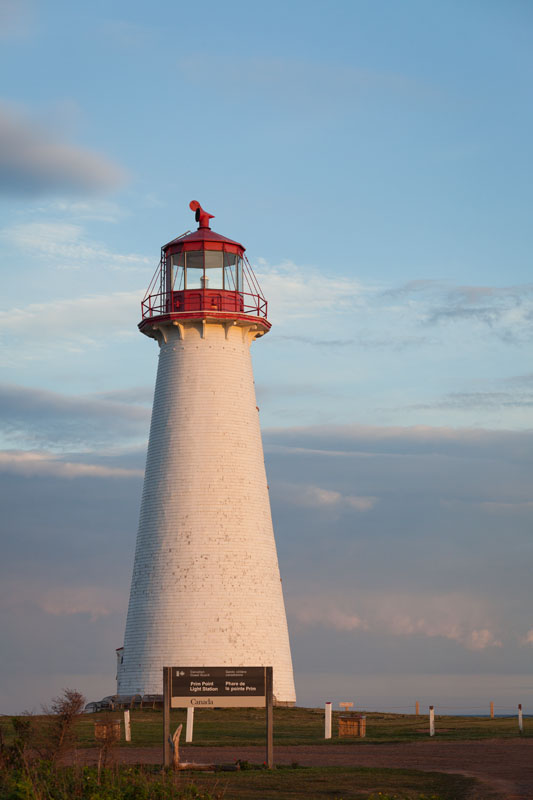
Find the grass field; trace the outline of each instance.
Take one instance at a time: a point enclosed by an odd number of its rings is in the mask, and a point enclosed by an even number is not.
[[[229,773],[162,773],[159,768],[125,767],[104,770],[99,774],[95,768],[74,768],[50,769],[44,765],[12,773],[0,772],[0,799],[13,800],[44,798],[56,800],[270,800],[398,800],[489,800],[489,794],[479,792],[479,785],[474,779],[458,775],[448,775],[397,769],[334,767],[318,768],[286,767],[272,770],[252,769]]]
[[[337,766],[333,767],[280,766],[271,771],[245,763],[242,770],[231,772],[162,774],[160,767],[116,766],[97,782],[95,768],[55,768],[51,773],[40,776],[38,764],[27,772],[3,772],[4,785],[0,787],[0,799],[19,797],[48,797],[54,800],[133,800],[153,799],[170,800],[289,800],[475,800],[489,800],[491,794],[475,780],[466,776],[412,770]],[[376,713],[367,713],[367,737],[363,739],[338,738],[338,713],[334,714],[333,739],[324,741],[324,713],[323,709],[275,708],[274,713],[274,746],[343,744],[365,748],[366,744],[429,741],[427,716]],[[195,713],[194,746],[265,746],[265,713],[259,709],[197,709]],[[517,718],[502,718],[437,716],[435,741],[450,741],[516,738],[518,734]],[[161,748],[163,714],[158,710],[136,710],[131,712],[132,743],[120,742],[121,748],[152,747]],[[77,748],[95,748],[94,723],[100,720],[123,719],[123,711],[82,715],[76,728]],[[13,728],[10,717],[0,717],[0,726],[6,747],[13,741]],[[176,709],[171,716],[171,731],[186,720],[186,711]],[[533,737],[533,719],[524,719],[524,737]],[[39,729],[45,717],[34,716],[31,728]]]
[[[228,800],[271,800],[343,800],[385,800],[394,798],[400,800],[434,800],[466,800],[471,797],[476,785],[475,780],[461,776],[444,775],[439,773],[424,773],[412,770],[353,768],[288,768],[269,771],[248,771],[212,776],[197,774],[192,779],[193,785],[202,793]],[[181,777],[184,787],[191,782],[191,776]]]
[[[465,800],[471,797],[477,781],[462,776],[446,775],[438,773],[424,773],[412,770],[327,767],[329,768],[279,769],[272,771],[246,771],[230,774],[226,777],[216,778],[197,775],[193,780],[198,789],[214,793],[218,790],[226,800],[269,800],[273,797],[277,800],[354,800],[366,800],[370,797],[380,800],[395,798],[414,800],[421,798],[443,800]]]
[[[365,739],[338,738],[337,714],[334,715],[332,740],[324,740],[324,711],[320,709],[278,708],[274,710],[274,745],[322,744],[353,744],[356,740],[362,747],[366,743],[418,741],[429,738],[429,724],[426,716],[367,713],[367,733]],[[194,744],[198,746],[231,745],[263,745],[265,741],[265,712],[258,709],[196,709],[194,721]],[[492,738],[510,738],[518,735],[517,719],[495,719],[476,717],[436,717],[436,738],[450,740]],[[162,712],[156,711],[131,711],[132,746],[160,745],[162,741]],[[99,715],[89,715],[81,721],[79,728],[79,740],[86,746],[94,745],[94,720]],[[171,713],[171,731],[181,723],[185,726],[187,712],[177,709]],[[523,736],[533,735],[533,720],[525,719]],[[123,716],[121,712],[114,712],[117,718]]]
[[[367,735],[365,739],[338,738],[337,713],[334,713],[332,740],[324,740],[324,711],[320,709],[294,708],[275,708],[274,713],[274,745],[337,744],[357,744],[419,741],[428,739],[428,718],[423,716],[377,713],[367,712]],[[194,746],[264,745],[265,740],[265,715],[262,709],[195,709]],[[517,718],[504,718],[436,716],[436,740],[452,740],[510,738],[518,736]],[[158,746],[162,744],[162,712],[157,710],[136,710],[131,712],[132,743],[120,742],[123,747]],[[78,724],[78,745],[84,747],[95,746],[94,721],[103,718],[102,714],[84,715]],[[171,715],[171,731],[181,723],[185,726],[186,714],[185,710],[174,710]],[[11,717],[0,717],[0,724],[8,742],[12,734]],[[525,718],[523,737],[533,737],[533,719]],[[123,712],[104,712],[106,717],[123,719]]]

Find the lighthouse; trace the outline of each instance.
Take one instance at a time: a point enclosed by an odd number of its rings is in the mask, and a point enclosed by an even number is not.
[[[161,694],[163,666],[272,666],[275,703],[294,704],[295,692],[287,623],[273,529],[249,346],[268,332],[267,303],[240,244],[210,230],[211,216],[194,200],[190,205],[199,224],[197,231],[179,237],[162,246],[160,264],[142,303],[141,333],[158,341],[159,359],[125,637],[118,664],[117,694]]]

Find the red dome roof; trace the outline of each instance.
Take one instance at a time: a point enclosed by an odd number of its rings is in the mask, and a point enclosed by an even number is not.
[[[194,232],[177,238],[164,245],[163,249],[167,255],[184,251],[199,250],[222,250],[230,252],[235,252],[241,255],[244,253],[245,249],[243,245],[237,242],[219,234],[206,227],[202,227]]]

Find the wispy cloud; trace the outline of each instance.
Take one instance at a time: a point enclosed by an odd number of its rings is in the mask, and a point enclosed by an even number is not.
[[[533,284],[504,287],[490,286],[455,286],[444,281],[421,279],[410,281],[400,286],[385,288],[380,284],[367,282],[288,262],[272,266],[259,259],[254,268],[269,301],[269,315],[276,325],[272,338],[327,348],[358,347],[385,348],[399,351],[415,347],[433,347],[440,344],[458,328],[458,334],[486,338],[487,332],[506,344],[527,343],[532,337],[533,303]],[[333,330],[342,330],[343,336],[323,336],[285,330],[284,326],[299,320],[318,318],[322,323],[335,321]]]
[[[100,584],[90,583],[73,586],[68,584],[51,587],[38,577],[34,577],[29,586],[5,577],[2,582],[2,588],[0,594],[3,608],[15,613],[22,607],[33,607],[51,616],[60,617],[68,617],[81,614],[88,615],[91,622],[114,613],[123,613],[127,599],[120,589]]]
[[[359,69],[341,63],[335,64],[278,57],[266,58],[256,57],[248,58],[238,57],[221,64],[208,53],[203,53],[201,58],[181,57],[178,62],[180,71],[186,76],[198,81],[209,81],[212,86],[216,86],[218,93],[241,98],[248,94],[254,98],[261,97],[263,103],[269,103],[282,108],[291,115],[297,109],[299,114],[307,112],[315,114],[316,108],[329,109],[340,106],[346,110],[346,98],[349,98],[349,106],[360,105],[377,96],[387,97],[390,103],[396,99],[403,104],[424,102],[425,106],[437,94],[435,88],[402,73]]]
[[[125,181],[126,174],[124,170],[99,154],[57,140],[26,114],[12,107],[0,106],[0,187],[3,194],[31,196],[55,193],[83,193],[113,189]]]
[[[28,0],[1,0],[0,5],[0,39],[24,39],[34,31],[35,27],[35,13],[34,4]]]
[[[269,300],[269,317],[273,322],[282,323],[297,319],[316,318],[319,313],[351,314],[355,308],[364,305],[371,289],[354,279],[336,276],[328,276],[314,269],[302,267],[290,262],[285,262],[281,265],[268,267],[264,261],[259,260],[254,268],[262,288]]]
[[[358,630],[368,630],[369,624],[358,615],[354,613],[349,613],[335,606],[335,604],[322,598],[323,604],[317,607],[317,603],[299,602],[291,602],[289,608],[292,619],[302,626],[307,627],[321,626],[334,628],[332,629],[343,632],[352,632]]]
[[[70,396],[39,389],[7,385],[0,385],[0,412],[2,420],[2,432],[5,441],[12,442],[19,448],[30,449],[45,447],[55,451],[108,449],[145,440],[150,416],[150,408],[118,400],[108,400],[95,396]],[[34,462],[28,461],[27,468],[41,469],[38,459]],[[64,466],[51,464],[46,469],[67,470]]]
[[[124,593],[108,587],[96,586],[77,586],[57,588],[46,591],[38,598],[38,604],[45,613],[55,616],[71,616],[81,614],[89,614],[91,621],[95,621],[99,618],[118,612],[123,612],[125,607],[125,600]]]
[[[520,642],[524,645],[533,645],[533,628],[531,628],[525,635]]]
[[[504,287],[488,286],[450,285],[443,281],[421,279],[410,281],[401,286],[382,291],[380,295],[390,312],[394,314],[409,315],[421,325],[434,326],[447,323],[466,324],[485,330],[489,330],[501,340],[507,343],[529,341],[531,337],[531,321],[533,317],[533,284],[527,284]]]
[[[531,460],[531,448],[533,444],[533,431],[486,430],[478,428],[424,426],[318,425],[316,426],[268,429],[263,434],[268,447],[275,446],[282,449],[299,449],[303,452],[312,452],[336,455],[352,455],[373,454],[408,455],[440,453],[444,455],[454,455],[484,458],[489,454],[510,457],[520,460]]]
[[[361,593],[355,598],[345,597],[341,600],[331,595],[325,597],[319,593],[308,596],[289,598],[288,605],[291,617],[299,626],[311,626],[328,627],[341,632],[355,632],[366,631],[401,637],[421,636],[451,640],[469,650],[479,651],[502,646],[492,623],[487,623],[488,610],[480,598],[456,593],[441,595],[421,594],[389,594],[382,592],[378,597],[374,592]]]
[[[0,472],[22,475],[26,477],[40,476],[71,479],[78,478],[138,478],[144,475],[143,470],[129,469],[67,461],[52,453],[24,451],[0,451]]]
[[[134,336],[137,321],[140,315],[140,300],[144,294],[141,290],[125,292],[115,292],[99,295],[89,295],[40,303],[34,303],[0,312],[0,334],[16,336],[19,341],[27,343],[27,348],[21,351],[20,345],[17,354],[18,359],[22,355],[28,360],[41,360],[43,348],[79,351],[103,346],[111,334],[126,336]],[[0,361],[10,364],[13,354],[5,347]]]
[[[289,504],[303,507],[319,509],[333,509],[337,510],[345,508],[360,512],[372,511],[378,501],[377,497],[349,495],[344,494],[339,491],[310,485],[302,485],[287,483],[273,485],[273,489],[277,498]]]
[[[147,268],[152,265],[153,259],[134,253],[116,253],[100,243],[90,240],[85,234],[83,227],[77,224],[65,222],[33,222],[15,225],[0,232],[0,237],[11,245],[25,252],[32,252],[33,257],[38,257],[55,266],[60,263],[64,268],[79,269],[81,265],[93,264],[98,267],[105,269],[149,272]]]
[[[455,392],[429,403],[421,403],[410,405],[411,409],[460,409],[483,408],[528,408],[533,406],[533,392],[524,393],[497,391],[487,391],[485,392]]]
[[[104,20],[101,24],[101,30],[108,43],[115,51],[117,47],[124,48],[129,54],[134,48],[137,53],[140,50],[157,47],[158,34],[164,35],[163,30],[157,31],[145,23],[141,25],[135,23],[130,20],[118,19],[113,20]]]
[[[35,213],[59,216],[63,219],[68,218],[74,219],[77,221],[95,221],[111,223],[115,223],[127,216],[127,211],[116,203],[106,200],[94,198],[90,200],[53,199],[45,202],[41,202],[35,206]]]

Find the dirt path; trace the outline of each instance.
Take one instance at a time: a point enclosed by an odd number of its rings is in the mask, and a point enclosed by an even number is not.
[[[357,766],[403,768],[461,774],[477,778],[498,792],[507,800],[533,800],[533,740],[512,739],[456,742],[425,742],[376,745],[372,744],[308,746],[282,746],[274,748],[275,762],[281,764],[296,762],[303,766]],[[259,747],[195,747],[187,746],[179,749],[182,760],[204,763],[231,763],[239,759],[256,763],[265,761],[264,749]],[[161,748],[145,748],[123,747],[116,752],[121,763],[161,763]],[[94,763],[97,758],[97,750],[78,751],[79,762]]]

